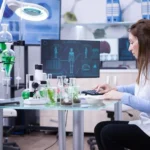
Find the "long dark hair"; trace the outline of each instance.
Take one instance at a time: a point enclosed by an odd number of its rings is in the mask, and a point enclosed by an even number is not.
[[[136,81],[139,85],[139,83],[141,72],[143,72],[145,77],[145,80],[148,79],[148,65],[150,61],[150,20],[144,19],[142,19],[138,21],[130,27],[129,32],[133,35],[137,37],[139,45],[139,49],[137,61],[139,72],[138,70],[138,75]]]

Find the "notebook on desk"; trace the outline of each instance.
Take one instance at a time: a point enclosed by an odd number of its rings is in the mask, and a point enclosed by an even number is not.
[[[11,105],[19,105],[20,103],[20,101],[19,100],[15,100],[5,99],[0,99],[0,106]]]

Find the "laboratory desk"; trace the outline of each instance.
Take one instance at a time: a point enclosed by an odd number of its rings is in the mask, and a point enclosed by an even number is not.
[[[104,100],[104,105],[91,105],[83,103],[77,105],[71,106],[61,106],[60,104],[54,105],[56,106],[46,105],[24,105],[22,98],[21,99],[20,97],[11,99],[12,101],[15,100],[19,100],[20,102],[20,104],[15,106],[0,106],[0,146],[0,150],[3,150],[3,109],[11,108],[15,109],[32,110],[58,110],[58,114],[59,130],[59,150],[66,150],[66,140],[65,121],[65,111],[68,110],[72,110],[73,112],[73,150],[84,150],[84,121],[83,123],[84,117],[84,111],[89,110],[98,111],[102,109],[105,109],[107,106],[115,104],[115,118],[116,120],[120,120],[121,118],[121,106],[120,102],[116,101],[110,101],[105,103],[105,101]]]

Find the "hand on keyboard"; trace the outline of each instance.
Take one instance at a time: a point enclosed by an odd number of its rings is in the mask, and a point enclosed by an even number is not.
[[[82,93],[86,95],[104,95],[101,93],[96,92],[96,90],[85,90],[80,93]]]

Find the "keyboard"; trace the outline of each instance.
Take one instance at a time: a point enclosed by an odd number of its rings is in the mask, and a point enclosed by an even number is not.
[[[80,93],[82,93],[86,95],[104,95],[101,93],[96,92],[96,90],[85,90]]]
[[[20,101],[16,100],[11,100],[7,99],[9,100],[5,99],[0,99],[0,106],[9,105],[19,105],[20,103]]]

